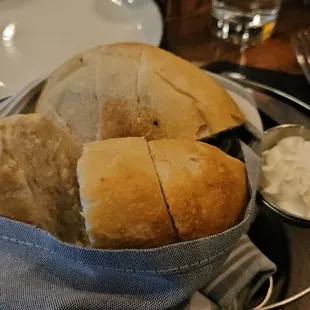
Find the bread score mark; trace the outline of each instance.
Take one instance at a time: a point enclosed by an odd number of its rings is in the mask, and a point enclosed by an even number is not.
[[[177,243],[182,241],[178,228],[177,228],[173,217],[171,213],[170,212],[170,207],[166,198],[164,191],[163,186],[161,182],[157,168],[155,164],[155,160],[150,149],[148,141],[147,140],[147,145],[150,157],[152,161],[154,168],[159,184],[163,199],[166,206],[167,212],[169,216],[173,228],[175,235]]]

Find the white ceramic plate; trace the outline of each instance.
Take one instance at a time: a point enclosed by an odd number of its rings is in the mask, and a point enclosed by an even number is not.
[[[13,94],[38,77],[47,75],[62,63],[75,54],[98,45],[119,42],[141,42],[156,45],[160,44],[163,32],[163,24],[160,12],[153,0],[136,0],[132,1],[124,0],[0,0],[0,99]],[[133,8],[128,4],[133,1]]]
[[[210,74],[221,84],[232,97],[238,105],[240,109],[244,114],[248,120],[250,122],[259,130],[263,133],[263,127],[261,119],[252,97],[251,93],[243,87],[219,75],[213,73],[207,72]],[[17,105],[17,108],[11,109],[14,114],[21,112],[28,105],[27,111],[31,111],[31,106],[33,102],[33,97],[40,91],[44,84],[45,78],[41,78],[32,82],[14,96],[10,98],[6,101],[8,105],[13,107]],[[2,104],[6,104],[4,103],[0,103],[0,110]]]

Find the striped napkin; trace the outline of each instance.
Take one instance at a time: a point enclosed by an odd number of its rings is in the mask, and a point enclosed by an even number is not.
[[[235,248],[229,256],[218,272],[219,276],[215,278],[199,291],[194,294],[186,310],[216,310],[220,309],[231,310],[238,310],[243,309],[247,305],[258,290],[269,278],[276,270],[275,264],[266,257],[252,242],[247,235],[243,235]]]

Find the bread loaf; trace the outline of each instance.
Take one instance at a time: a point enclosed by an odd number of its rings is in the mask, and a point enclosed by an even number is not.
[[[149,142],[149,146],[155,165],[167,204],[180,238],[185,241],[196,239],[216,234],[224,231],[232,227],[241,219],[246,203],[246,197],[247,187],[244,164],[238,160],[231,157],[216,147],[204,143],[175,140],[159,140]]]
[[[245,118],[235,103],[225,91],[213,78],[190,63],[168,52],[152,46],[138,43],[118,43],[120,44],[105,45],[75,56],[59,68],[49,77],[36,106],[36,112],[46,115],[59,124],[68,126],[81,142],[121,137],[129,137],[144,136],[148,140],[166,138],[193,140],[198,140],[217,133],[242,124]]]
[[[75,138],[65,130],[56,127],[43,116],[36,114],[17,115],[6,118],[0,120],[0,215],[15,220],[20,221],[34,225],[49,232],[59,239],[72,243],[80,243],[85,244],[87,240],[84,227],[84,221],[80,213],[80,205],[76,169],[77,161],[81,154],[80,146]]]
[[[244,164],[238,160],[231,157],[215,147],[204,143],[192,141],[170,140],[147,141],[143,138],[120,138],[89,143],[85,145],[82,156],[78,163],[78,172],[80,187],[80,192],[87,231],[92,246],[102,248],[147,248],[164,245],[178,241],[187,241],[209,236],[222,232],[237,224],[242,218],[246,204],[247,183]]]
[[[83,155],[78,163],[78,172],[83,210],[83,215],[86,221],[87,232],[92,246],[102,248],[118,249],[127,248],[150,248],[175,242],[176,238],[164,200],[148,149],[147,143],[144,138],[126,138],[122,139],[113,139],[90,143],[84,146]]]

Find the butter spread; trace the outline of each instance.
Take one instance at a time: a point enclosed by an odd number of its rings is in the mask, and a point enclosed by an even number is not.
[[[301,137],[295,136],[282,139],[272,148],[263,152],[262,180],[261,181],[261,192],[265,198],[270,200],[282,209],[299,216],[310,218],[310,141],[306,141]]]

